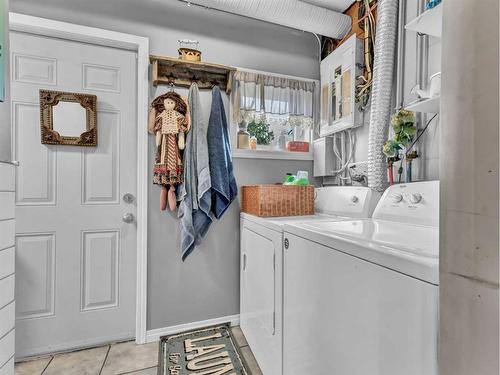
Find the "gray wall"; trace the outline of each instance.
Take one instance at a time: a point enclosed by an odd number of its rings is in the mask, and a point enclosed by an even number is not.
[[[441,375],[499,375],[499,111],[499,4],[497,0],[472,1],[468,0],[445,0],[443,6],[443,52],[442,101],[441,144],[440,157],[441,175],[440,286],[440,353],[439,362]]]
[[[5,81],[5,91],[6,95],[4,103],[0,103],[0,161],[12,161],[11,148],[11,135],[10,112],[10,73],[9,69],[10,65],[9,53],[8,30],[8,20],[9,0],[3,0],[6,12],[4,15],[4,25],[5,37],[4,44],[2,47],[5,58],[5,72],[3,72]]]
[[[204,61],[219,63],[317,79],[319,75],[318,57],[318,43],[313,35],[261,22],[186,5],[177,1],[155,0],[140,1],[132,0],[43,0],[12,0],[12,11],[150,37],[152,54],[177,56],[177,40],[186,38],[199,39]],[[239,313],[239,202],[235,202],[219,222],[215,222],[202,246],[183,263],[180,259],[178,222],[172,214],[159,211],[158,188],[150,186],[149,224],[148,299],[148,329],[152,329],[235,314]],[[312,162],[235,159],[235,175],[239,184],[272,183],[280,181],[286,172],[302,169],[312,172]],[[205,111],[209,110],[210,92],[202,92],[202,99]],[[150,90],[152,96],[166,89]]]

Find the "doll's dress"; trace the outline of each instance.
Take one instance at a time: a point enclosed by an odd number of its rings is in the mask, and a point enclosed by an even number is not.
[[[174,109],[163,110],[156,118],[155,121],[156,140],[157,150],[155,160],[153,183],[163,185],[176,185],[183,182],[183,168],[182,159],[178,145],[178,136],[179,132],[187,133],[189,124],[186,117]]]

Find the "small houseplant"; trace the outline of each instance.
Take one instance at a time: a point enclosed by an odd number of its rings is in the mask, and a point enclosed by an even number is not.
[[[262,145],[269,145],[274,138],[274,133],[270,130],[270,126],[265,119],[261,118],[256,118],[251,120],[248,124],[247,130],[249,134],[257,139],[257,144]]]

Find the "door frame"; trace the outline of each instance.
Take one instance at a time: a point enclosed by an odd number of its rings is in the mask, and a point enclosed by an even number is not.
[[[146,342],[147,316],[147,247],[148,217],[147,213],[148,201],[148,139],[147,126],[149,99],[149,38],[97,28],[10,12],[9,17],[9,25],[10,31],[22,32],[103,46],[118,48],[137,52],[137,221],[137,247],[136,282],[136,327],[135,331],[137,344],[142,344]]]

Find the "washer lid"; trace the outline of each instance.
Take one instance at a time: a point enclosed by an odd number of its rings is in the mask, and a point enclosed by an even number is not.
[[[242,212],[239,216],[243,219],[251,221],[255,223],[266,227],[275,231],[282,232],[285,224],[293,224],[305,222],[325,221],[344,220],[352,219],[351,218],[333,215],[318,213],[314,215],[295,216],[281,217],[260,217]]]
[[[439,230],[435,227],[431,227],[380,220],[365,219],[328,222],[315,222],[291,224],[285,224],[284,231],[310,240],[394,270],[437,285],[439,281]]]

